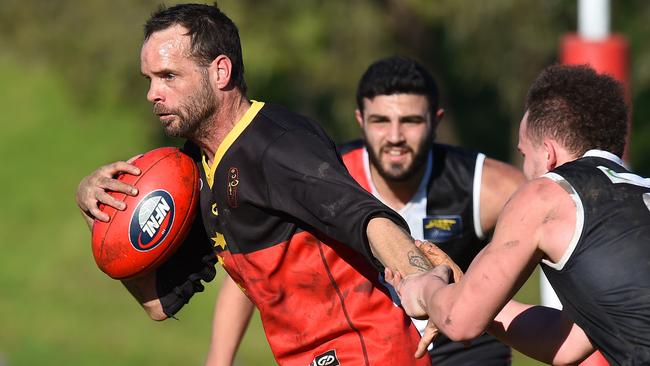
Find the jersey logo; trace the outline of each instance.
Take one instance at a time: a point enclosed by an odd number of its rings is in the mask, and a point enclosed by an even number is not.
[[[428,216],[422,219],[423,221],[423,235],[424,239],[431,241],[434,243],[439,243],[448,241],[460,235],[462,231],[462,218],[458,215],[439,215],[435,216]]]
[[[239,182],[239,172],[237,168],[231,167],[228,172],[227,200],[228,204],[232,209],[238,207],[237,195],[237,191]]]
[[[155,190],[148,194],[139,202],[132,215],[129,227],[129,241],[136,250],[145,252],[153,249],[161,243],[167,235],[172,225],[175,211],[175,205],[172,197],[167,191],[161,190]]]
[[[634,174],[630,173],[618,173],[606,167],[602,166],[598,166],[597,168],[602,171],[611,182],[615,184],[620,183],[632,184],[635,185],[650,188],[650,179],[644,178]]]
[[[334,350],[328,350],[328,351],[320,355],[316,356],[310,365],[311,366],[336,366],[340,365],[339,361],[336,355],[336,351]]]

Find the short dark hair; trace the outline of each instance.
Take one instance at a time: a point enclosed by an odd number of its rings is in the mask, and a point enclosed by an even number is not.
[[[407,94],[426,95],[432,115],[435,115],[438,108],[438,88],[431,74],[420,64],[413,60],[404,57],[394,56],[376,61],[367,69],[361,78],[358,85],[356,97],[359,110],[363,113],[363,99],[367,98],[371,99],[378,95]]]
[[[144,28],[144,37],[145,41],[154,33],[179,24],[188,30],[187,35],[191,36],[191,55],[200,65],[207,66],[219,55],[226,55],[232,62],[231,80],[232,86],[236,87],[245,95],[247,87],[244,78],[244,67],[240,40],[237,27],[218,7],[215,2],[214,6],[199,4],[181,4],[167,8],[163,5],[146,21]]]
[[[534,82],[527,95],[526,108],[528,112],[527,123],[527,133],[535,143],[539,143],[545,137],[551,137],[558,141],[572,154],[581,156],[590,149],[599,149],[608,151],[622,158],[624,152],[627,132],[628,111],[622,85],[610,76],[599,74],[586,65],[577,66],[556,65],[546,68]]]

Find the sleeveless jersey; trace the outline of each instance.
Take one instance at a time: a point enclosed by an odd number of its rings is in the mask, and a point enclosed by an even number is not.
[[[282,365],[430,365],[429,360],[415,360],[413,356],[420,337],[401,307],[394,306],[388,293],[378,280],[378,272],[382,267],[371,254],[365,231],[368,221],[374,217],[386,217],[407,228],[400,217],[365,191],[348,175],[332,142],[318,125],[279,106],[255,102],[220,145],[210,167],[194,145],[194,156],[201,170],[202,185],[200,202],[203,224],[217,251],[219,261],[231,277],[259,309],[267,338],[277,362]]]
[[[629,172],[618,157],[605,151],[590,150],[580,159],[564,164],[546,175],[562,186],[572,197],[576,206],[576,226],[573,237],[566,251],[558,263],[543,260],[541,266],[560,299],[564,309],[575,323],[579,325],[610,363],[616,365],[650,365],[650,180],[642,178]]]
[[[425,172],[420,186],[410,202],[399,212],[407,222],[414,238],[430,240],[444,251],[465,271],[473,259],[488,242],[481,228],[479,215],[480,189],[484,155],[466,149],[440,144],[434,144],[428,158]],[[484,334],[472,342],[472,347],[467,347],[461,343],[451,341],[443,335],[439,336],[429,351],[434,365],[509,365],[511,357],[510,349],[488,334]],[[380,199],[371,178],[368,155],[362,140],[356,140],[340,147],[344,162],[350,173],[360,185]],[[426,325],[426,321],[413,320],[421,333]]]

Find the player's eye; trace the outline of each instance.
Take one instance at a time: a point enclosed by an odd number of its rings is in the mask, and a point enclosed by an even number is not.
[[[383,117],[372,117],[368,119],[368,122],[373,123],[387,123],[391,121],[387,118]]]
[[[174,80],[176,75],[172,73],[167,73],[163,75],[163,79],[169,81]]]
[[[421,117],[407,117],[409,118],[404,118],[400,120],[401,123],[408,124],[418,124],[425,123],[426,121],[426,119]]]

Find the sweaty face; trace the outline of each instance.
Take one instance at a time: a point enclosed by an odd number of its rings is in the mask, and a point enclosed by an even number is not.
[[[527,132],[527,121],[528,113],[526,112],[520,123],[518,149],[522,155],[524,160],[523,167],[523,172],[527,179],[533,179],[539,177],[548,172],[546,163],[547,161],[547,153],[542,144],[533,142]]]
[[[416,174],[426,161],[428,151],[433,141],[433,131],[434,127],[428,101],[424,95],[410,94],[394,94],[392,95],[380,95],[370,99],[364,98],[363,102],[364,108],[362,116],[356,116],[362,119],[361,125],[372,167],[386,180],[401,181],[407,180]]]
[[[141,52],[141,72],[151,82],[146,98],[153,103],[153,113],[158,116],[167,135],[177,137],[192,138],[199,137],[205,134],[205,125],[207,121],[216,111],[217,105],[214,91],[210,83],[209,75],[206,68],[199,65],[190,55],[190,37],[185,35],[186,29],[180,26],[175,26],[153,33],[143,45]]]

